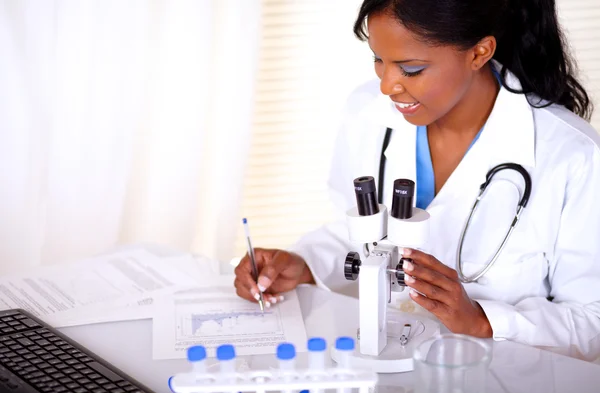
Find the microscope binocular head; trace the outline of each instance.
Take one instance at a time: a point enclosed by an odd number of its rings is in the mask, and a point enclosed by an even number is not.
[[[386,256],[390,258],[388,273],[394,275],[398,284],[404,286],[404,274],[402,266],[405,259],[398,255],[398,247],[424,248],[429,237],[429,214],[424,210],[414,207],[415,182],[409,179],[395,179],[393,189],[392,208],[389,212],[385,205],[377,203],[377,192],[374,178],[370,176],[362,176],[354,180],[354,186],[357,205],[346,212],[346,217],[350,242],[362,245],[362,257],[359,252],[347,253],[344,264],[344,274],[345,278],[352,281],[357,279],[362,265],[361,257],[374,258]]]

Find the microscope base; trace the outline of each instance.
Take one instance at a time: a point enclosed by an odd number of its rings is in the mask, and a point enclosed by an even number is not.
[[[413,352],[422,342],[440,333],[439,324],[435,321],[425,317],[402,313],[397,313],[390,312],[388,316],[388,339],[387,344],[381,353],[377,356],[365,355],[360,353],[360,340],[357,340],[356,350],[349,357],[350,367],[360,369],[366,369],[378,373],[399,373],[413,371]],[[408,342],[403,347],[400,343],[400,335],[405,324],[411,324],[411,331]],[[335,349],[331,353],[332,359],[337,362],[337,355]]]

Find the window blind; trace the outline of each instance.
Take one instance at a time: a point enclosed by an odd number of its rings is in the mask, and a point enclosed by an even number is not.
[[[558,0],[557,4],[559,12],[559,17],[574,56],[578,64],[582,83],[591,95],[596,108],[591,123],[600,132],[600,0]]]
[[[347,96],[356,85],[374,76],[371,53],[367,45],[356,40],[352,33],[352,26],[361,0],[262,0],[262,30],[252,139],[243,187],[240,217],[248,217],[255,247],[284,248],[290,246],[303,234],[329,220],[331,211],[326,186],[331,151],[338,124],[338,114]],[[598,108],[592,124],[600,131],[600,8],[600,0],[558,0],[560,16],[579,62],[584,84],[594,96]],[[236,256],[244,255],[246,248],[244,236],[240,225],[235,246]]]
[[[291,245],[302,235],[329,220],[331,210],[326,185],[333,142],[339,123],[338,116],[348,95],[355,86],[373,76],[371,54],[367,46],[353,37],[352,26],[361,0],[261,0],[262,12],[262,29],[255,101],[255,114],[249,156],[243,186],[240,218],[247,217],[255,247],[285,248]],[[243,229],[239,228],[235,248],[237,257],[243,255],[246,249]]]

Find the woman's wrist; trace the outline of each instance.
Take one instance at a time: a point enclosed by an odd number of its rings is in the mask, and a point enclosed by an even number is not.
[[[293,254],[293,256],[299,260],[303,267],[299,280],[298,284],[312,284],[312,285],[316,284],[316,282],[313,275],[311,270],[306,262],[301,256],[297,254]]]
[[[475,301],[475,305],[480,312],[480,316],[479,321],[476,325],[477,327],[477,332],[473,335],[480,338],[493,338],[493,330],[490,323],[488,318],[483,309],[479,303]]]

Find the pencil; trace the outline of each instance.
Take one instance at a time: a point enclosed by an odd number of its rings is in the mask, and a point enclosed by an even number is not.
[[[258,283],[258,273],[255,256],[250,236],[248,223],[246,218],[243,218],[243,224],[247,242],[248,253],[251,263],[253,275],[253,279]],[[264,307],[263,294],[259,291],[259,297],[258,301],[261,311],[264,312]]]

